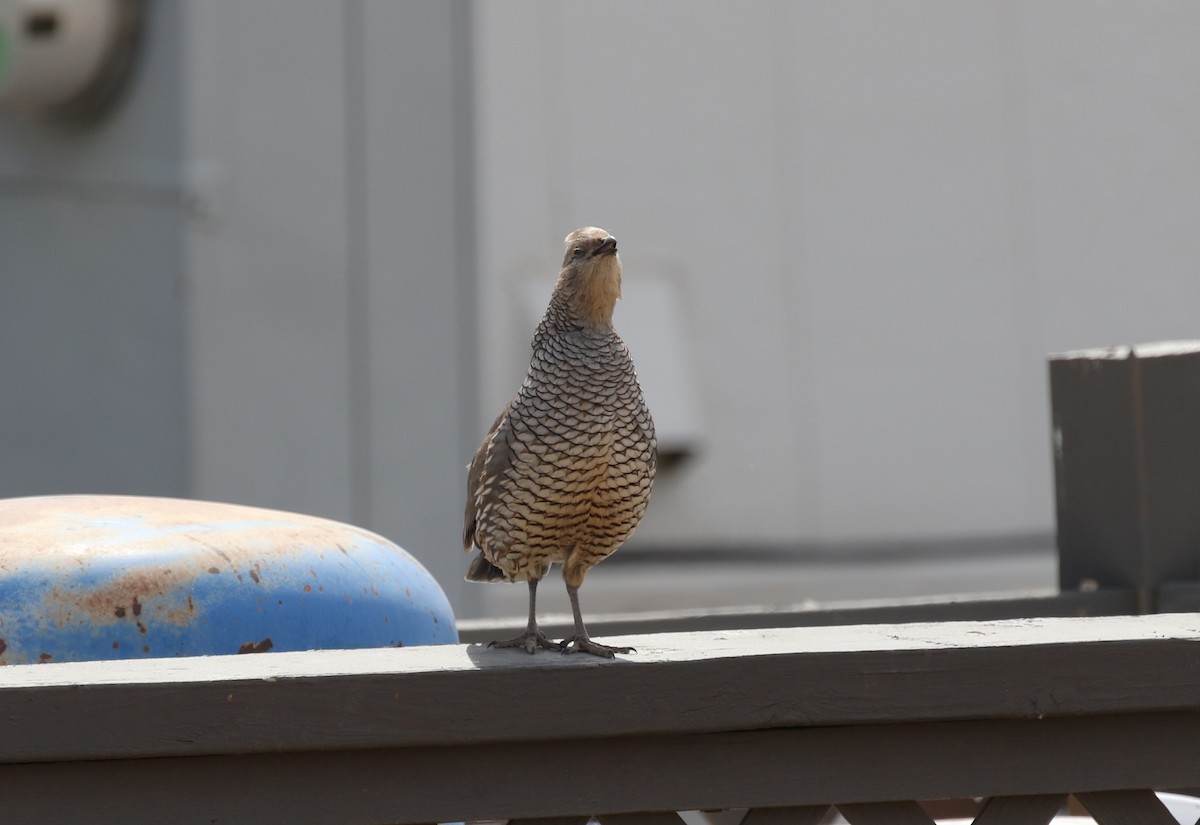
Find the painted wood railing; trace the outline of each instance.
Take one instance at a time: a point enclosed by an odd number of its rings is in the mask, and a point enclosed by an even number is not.
[[[966,800],[976,825],[1047,823],[1071,795],[1103,825],[1173,825],[1176,821],[1153,791],[1200,788],[1200,613],[1200,596],[1200,343],[1069,354],[1050,361],[1061,592],[1042,598],[767,613],[761,612],[592,622],[593,632],[604,637],[649,630],[656,634],[624,637],[639,652],[612,660],[490,649],[478,642],[495,628],[472,627],[458,646],[11,666],[0,668],[0,823],[383,825],[480,820],[542,821],[544,825],[669,825],[686,811],[729,811],[721,821],[746,825],[815,824],[837,812],[853,825],[928,823],[936,800]]]
[[[681,633],[625,638],[638,652],[613,660],[492,649],[479,645],[15,666],[0,669],[0,818],[5,823],[388,825],[407,823],[543,819],[580,825],[593,815],[606,825],[667,825],[678,811],[746,810],[744,825],[814,824],[835,807],[853,825],[931,822],[921,800],[984,799],[976,824],[1046,823],[1072,793],[1103,825],[1175,823],[1152,790],[1200,787],[1200,615],[1177,614],[1138,617],[1060,618]]]

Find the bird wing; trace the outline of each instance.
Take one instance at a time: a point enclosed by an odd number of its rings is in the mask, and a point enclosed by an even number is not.
[[[467,489],[464,518],[464,530],[463,539],[465,551],[470,551],[475,545],[478,510],[478,498],[485,479],[494,476],[505,469],[511,462],[511,451],[508,446],[511,434],[509,416],[512,406],[511,401],[495,420],[476,452],[468,468]]]

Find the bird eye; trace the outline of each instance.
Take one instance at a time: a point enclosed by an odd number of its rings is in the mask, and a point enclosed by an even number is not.
[[[579,258],[583,256],[584,250],[583,246],[578,246],[574,248],[573,253],[573,258]]]

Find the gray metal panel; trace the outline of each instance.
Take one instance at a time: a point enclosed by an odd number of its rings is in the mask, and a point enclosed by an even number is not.
[[[337,4],[274,2],[195,4],[187,7],[188,66],[189,190],[194,208],[187,249],[196,492],[203,496],[299,510],[349,520],[381,532],[418,556],[456,600],[464,560],[458,546],[471,403],[474,348],[470,103],[465,67],[469,65],[468,5],[347,1]]]
[[[0,497],[55,492],[96,492],[177,495],[185,493],[185,377],[181,371],[183,343],[179,307],[179,208],[159,202],[94,200],[27,192],[23,197],[0,193]]]
[[[350,127],[359,143],[359,210],[350,230],[362,252],[361,269],[350,296],[358,317],[351,329],[365,367],[358,379],[359,450],[361,473],[357,513],[371,526],[398,541],[430,568],[460,611],[464,594],[477,595],[462,582],[467,559],[460,549],[466,465],[481,433],[473,431],[476,366],[472,140],[469,87],[470,45],[470,8],[467,3],[401,4],[378,0],[362,4],[361,112],[350,109]]]
[[[219,2],[186,4],[188,182],[194,219],[185,238],[194,492],[200,496],[349,519],[349,413],[346,204],[347,200],[344,24],[342,4],[272,0],[263,3]]]

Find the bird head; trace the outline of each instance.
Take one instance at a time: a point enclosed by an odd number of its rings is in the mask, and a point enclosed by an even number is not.
[[[565,239],[565,254],[557,288],[565,294],[579,320],[599,326],[611,324],[613,308],[621,295],[621,264],[618,256],[616,239],[605,230],[595,227],[584,227],[571,232]]]

